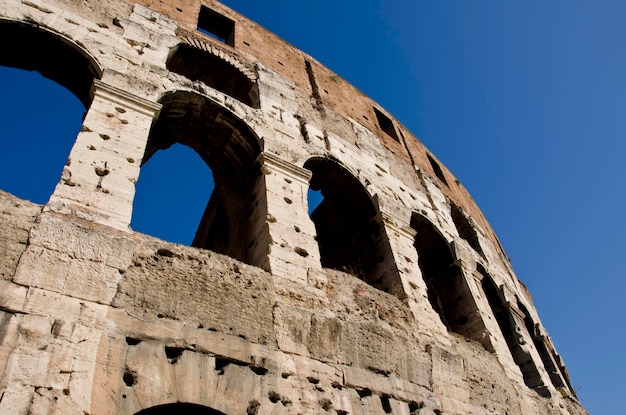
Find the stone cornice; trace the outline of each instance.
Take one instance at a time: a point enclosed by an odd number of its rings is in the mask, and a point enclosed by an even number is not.
[[[116,103],[150,117],[157,117],[162,107],[162,105],[137,96],[99,80],[95,79],[92,86],[91,96],[96,97],[100,97],[108,101]]]
[[[262,155],[263,164],[269,167],[279,169],[294,178],[302,181],[308,183],[312,176],[312,172],[302,167],[297,166],[283,159],[278,156],[268,152],[264,152]]]
[[[381,211],[381,217],[382,215],[383,222],[388,229],[395,231],[412,240],[414,240],[417,234],[417,232],[412,228],[408,226],[398,225],[401,223],[400,219],[396,218],[393,216]]]

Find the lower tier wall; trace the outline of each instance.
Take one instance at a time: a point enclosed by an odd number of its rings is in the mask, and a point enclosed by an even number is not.
[[[399,414],[586,414],[579,404],[565,397],[542,398],[519,382],[509,379],[494,353],[487,352],[480,344],[451,333],[447,339],[428,338],[405,303],[345,273],[327,270],[325,279],[315,276],[315,287],[297,283],[209,251],[172,244],[137,233],[126,233],[84,223],[77,219],[40,213],[40,207],[0,192],[0,245],[5,253],[0,260],[0,390],[0,414],[135,414],[146,408],[177,402],[199,404],[227,414]]]

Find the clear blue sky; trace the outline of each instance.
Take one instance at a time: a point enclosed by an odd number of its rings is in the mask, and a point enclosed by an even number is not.
[[[581,401],[593,415],[623,413],[623,398],[626,392],[625,324],[620,318],[626,284],[619,258],[626,259],[625,227],[626,141],[626,2],[566,0],[515,2],[504,1],[366,0],[351,2],[320,0],[313,2],[224,0],[226,4],[304,50],[377,101],[419,137],[466,186],[498,234],[519,278],[529,287],[541,318],[567,365]],[[19,158],[19,144],[32,153],[41,149],[44,159],[51,158],[52,150],[65,142],[63,161],[79,127],[82,110],[77,109],[72,132],[61,133],[62,139],[50,136],[49,127],[40,132],[26,133],[26,128],[47,126],[49,121],[40,118],[20,120],[16,114],[41,102],[45,116],[57,117],[51,110],[65,110],[71,104],[45,103],[42,95],[33,92],[22,104],[2,99],[0,136],[4,148],[0,155],[0,188],[10,189],[10,181],[20,188],[24,179],[38,180],[51,174],[38,170],[46,163]],[[1,70],[0,83],[3,98],[17,89],[21,98],[36,80],[18,81],[13,71]],[[138,186],[149,179],[148,168],[160,169],[157,156],[144,167]],[[183,168],[196,168],[187,160],[179,168],[178,187],[188,182]],[[56,182],[60,169],[57,163],[44,201]],[[150,208],[165,201],[137,201]],[[16,130],[10,130],[9,121],[17,123]],[[133,228],[147,230],[136,222]]]

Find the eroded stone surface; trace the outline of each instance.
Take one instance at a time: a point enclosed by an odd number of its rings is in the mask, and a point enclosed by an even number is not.
[[[0,34],[14,40],[0,59],[0,63],[36,69],[72,90],[88,107],[83,126],[50,201],[43,207],[0,193],[0,414],[132,414],[161,405],[194,404],[227,414],[560,414],[585,414],[572,389],[564,365],[540,321],[527,290],[516,278],[490,226],[462,186],[414,136],[371,100],[309,56],[216,1],[103,1],[11,0],[0,3]],[[209,164],[217,184],[191,248],[133,232],[129,227],[135,186],[143,161],[174,143],[187,144]],[[307,191],[322,189],[325,202],[309,217]],[[195,30],[200,25],[216,23],[225,44]],[[60,60],[71,70],[54,71]],[[208,65],[188,65],[195,59]]]
[[[7,280],[12,280],[19,259],[26,248],[28,241],[29,230],[33,226],[36,216],[41,212],[41,206],[16,198],[9,194],[0,190],[0,204],[3,208],[0,212],[0,225],[3,231],[0,235],[0,252],[2,252],[2,256],[0,260],[0,279]]]

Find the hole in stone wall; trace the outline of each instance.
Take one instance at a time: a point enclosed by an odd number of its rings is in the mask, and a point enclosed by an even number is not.
[[[228,365],[232,363],[233,362],[227,359],[224,359],[217,357],[215,359],[215,371],[224,373],[223,372],[223,369]]]
[[[451,216],[458,232],[460,237],[466,241],[472,248],[482,256],[485,257],[484,253],[480,245],[477,233],[475,229],[472,225],[470,221],[463,211],[457,206],[455,204],[451,204]]]
[[[0,66],[4,66],[38,72],[46,78],[52,80],[65,87],[79,99],[85,108],[89,107],[91,100],[91,88],[93,80],[100,78],[101,71],[93,59],[84,52],[79,46],[56,34],[41,27],[24,22],[0,21],[0,39],[2,43],[2,54],[0,54]]]
[[[156,406],[139,411],[134,415],[173,415],[177,414],[194,415],[225,415],[224,413],[207,407],[195,404],[177,402],[179,403],[175,403]]]
[[[169,149],[173,144],[181,144],[192,149],[213,173],[214,188],[190,245],[224,254],[249,264],[267,268],[267,256],[269,248],[269,236],[266,222],[267,212],[265,177],[261,171],[261,142],[247,125],[228,110],[193,92],[179,91],[165,95],[160,101],[163,105],[161,113],[150,133],[143,160],[145,164],[157,151]],[[209,192],[210,184],[191,175],[170,186],[184,187]],[[164,180],[181,166],[169,165],[159,169],[158,174]],[[158,194],[169,189],[162,185],[160,190],[155,190]],[[179,211],[172,211],[169,215],[180,215]]]
[[[166,346],[164,349],[166,357],[171,365],[177,363],[180,358],[185,350],[186,349],[175,347],[170,347]]]
[[[571,394],[576,397],[577,395],[575,390],[572,385],[569,373],[560,355],[552,348],[551,355],[558,368],[559,368],[563,378],[567,385]]]
[[[399,138],[397,134],[396,130],[393,124],[392,120],[379,110],[377,108],[373,107],[374,112],[381,130],[394,139],[394,140],[399,142]]]
[[[422,402],[411,401],[410,403],[409,401],[409,410],[411,415],[414,415],[418,413],[424,407],[424,403]]]
[[[245,75],[237,68],[225,60],[213,54],[186,44],[179,44],[169,54],[166,65],[169,70],[184,76],[193,81],[200,81],[208,86],[228,95],[253,108],[259,108],[259,97],[257,84]]]
[[[25,22],[0,21],[0,40],[2,47],[0,58],[0,89],[2,93],[2,103],[0,109],[0,135],[3,139],[3,149],[0,153],[0,188],[22,198],[41,204],[46,203],[59,180],[64,165],[69,162],[68,156],[82,124],[82,115],[91,102],[90,90],[93,80],[100,77],[101,72],[92,59],[78,46],[48,30]],[[69,178],[65,183],[71,185]]]
[[[248,406],[246,410],[246,415],[257,415],[259,411],[259,407],[262,405],[256,400],[253,400],[249,401]]]
[[[483,290],[506,343],[515,362],[519,367],[526,385],[536,391],[540,396],[547,397],[551,396],[550,392],[544,384],[530,353],[520,341],[521,335],[521,329],[517,326],[509,307],[503,299],[500,291],[489,276],[484,276],[481,282]]]
[[[215,359],[215,371],[224,373],[223,372],[224,368],[230,364],[233,364],[239,366],[249,366],[249,364],[244,362],[239,361],[226,357],[220,356],[216,356]]]
[[[427,157],[430,164],[436,176],[447,186],[449,186],[447,181],[440,166],[438,162],[434,160],[434,158],[428,154],[427,153]]]
[[[235,26],[235,22],[227,17],[205,6],[201,6],[198,21],[198,25],[197,27],[199,31],[217,40],[234,47]]]
[[[319,205],[322,202],[323,198],[321,191],[319,190],[316,191],[309,188],[307,197],[308,201],[308,212],[310,216],[312,213]]]
[[[363,388],[361,389],[357,389],[357,393],[361,399],[362,398],[367,397],[372,395],[372,390],[368,388]]]
[[[141,341],[142,340],[131,337],[126,337],[126,343],[131,346],[133,346],[138,345]]]
[[[311,158],[303,166],[311,171],[310,189],[314,192],[321,191],[322,200],[318,202],[316,193],[309,193],[310,216],[315,225],[322,266],[350,273],[377,288],[400,297],[404,295],[380,212],[371,197],[356,177],[335,161],[325,158]],[[312,211],[310,207],[318,203]]]
[[[333,404],[331,400],[327,398],[323,398],[318,401],[320,405],[320,406],[323,410],[328,412],[333,408]]]
[[[261,366],[254,365],[250,365],[250,370],[254,373],[258,375],[263,376],[268,373],[268,369]]]
[[[277,392],[273,391],[269,391],[268,394],[268,399],[269,399],[271,403],[276,403],[281,400],[281,398],[279,394]]]
[[[2,95],[0,102],[0,134],[3,148],[0,152],[0,188],[18,197],[40,204],[45,204],[48,200],[58,182],[72,146],[81,127],[84,108],[78,99],[62,86],[50,80],[43,78],[39,73],[4,67],[0,67],[0,88]]]
[[[172,242],[191,245],[197,230],[197,225],[201,218],[212,193],[214,186],[212,172],[201,158],[191,148],[179,144],[175,144],[165,151],[157,151],[149,160],[145,160],[136,187],[131,225],[132,229]]]
[[[76,45],[59,36],[40,27],[23,22],[1,21],[0,26],[0,36],[2,47],[0,58],[0,89],[2,93],[2,103],[0,109],[0,135],[3,139],[3,150],[0,154],[0,188],[20,197],[42,204],[47,202],[60,178],[62,169],[68,159],[68,155],[82,124],[82,115],[91,102],[90,89],[94,78],[99,78],[101,72],[91,59]]]
[[[477,305],[472,295],[467,282],[459,267],[455,263],[451,250],[446,240],[432,223],[425,217],[414,212],[411,219],[411,226],[416,232],[414,245],[418,254],[418,263],[427,287],[427,294],[431,305],[438,314],[441,320],[448,329],[480,342],[487,348],[491,347],[486,342],[483,335],[485,328],[483,321],[479,316]]]
[[[411,227],[417,231],[414,244],[418,253],[418,263],[427,286],[427,294],[432,307],[439,315],[443,323],[451,330],[458,325],[456,322],[460,316],[450,304],[455,298],[454,292],[449,292],[450,282],[458,278],[458,269],[454,264],[454,260],[447,242],[427,219],[420,215],[414,213],[411,222]]]
[[[381,395],[380,398],[382,407],[385,413],[389,414],[393,413],[390,401],[390,397],[387,395]]]
[[[547,372],[553,385],[557,388],[565,388],[565,384],[562,375],[556,363],[552,358],[546,346],[545,341],[539,334],[527,308],[518,300],[518,307],[524,315],[524,322],[542,361],[545,369]]]
[[[123,375],[123,380],[126,386],[131,387],[135,385],[136,383],[136,374],[132,371],[127,368],[126,369]]]

